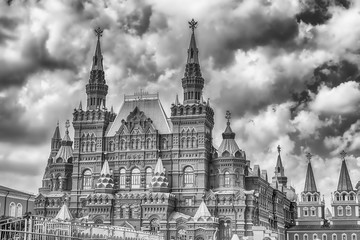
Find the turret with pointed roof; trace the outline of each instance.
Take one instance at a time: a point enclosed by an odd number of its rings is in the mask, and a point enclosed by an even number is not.
[[[305,181],[304,192],[309,192],[314,193],[312,192],[317,192],[317,189],[315,180],[312,168],[311,162],[309,159],[307,169]]]
[[[198,49],[196,45],[195,34],[195,29],[197,26],[197,21],[196,23],[193,18],[189,23],[190,27],[192,31],[190,43],[188,50],[188,54],[186,66],[184,76],[182,80],[182,86],[184,90],[184,104],[188,104],[199,103],[201,99],[203,87],[204,87],[204,80],[202,77],[198,56]]]
[[[340,192],[345,191],[350,192],[348,191],[353,191],[353,188],[351,180],[349,174],[345,159],[346,158],[343,158],[341,168],[340,173],[337,190],[338,191]]]
[[[287,177],[285,176],[284,169],[282,162],[281,155],[280,156],[281,150],[281,148],[279,144],[277,148],[278,150],[278,154],[277,161],[275,169],[275,176],[273,178],[273,182],[278,181],[278,183],[282,186],[286,188],[287,186]]]
[[[97,43],[92,65],[89,82],[86,86],[87,100],[87,109],[92,110],[101,109],[102,107],[106,108],[106,96],[108,91],[108,87],[105,81],[103,65],[103,57],[101,52],[100,39],[102,35],[103,30],[99,28],[94,30],[97,36]]]
[[[166,174],[165,169],[163,166],[162,159],[159,157],[156,164],[153,174],[152,179],[150,183],[150,187],[151,191],[156,192],[168,192],[169,190],[168,185],[169,183],[167,177],[166,179]]]
[[[61,145],[61,137],[59,127],[59,122],[57,122],[57,125],[54,132],[53,136],[51,140],[51,153],[53,154],[55,153],[56,155],[56,152],[60,149]]]
[[[96,187],[95,192],[98,193],[113,193],[114,187],[114,182],[112,176],[112,174],[110,170],[109,165],[107,160],[105,160],[103,164],[102,169],[100,173],[100,179],[99,177],[97,184],[96,182]]]
[[[70,127],[70,123],[68,119],[65,124],[66,129],[64,138],[63,139],[61,142],[61,146],[54,159],[58,163],[63,163],[61,162],[67,163],[71,163],[72,161],[73,154],[72,143],[73,143],[71,139],[70,138],[68,128]]]

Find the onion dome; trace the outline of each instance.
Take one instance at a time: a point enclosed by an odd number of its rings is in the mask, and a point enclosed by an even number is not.
[[[168,192],[168,185],[169,183],[167,177],[166,179],[166,174],[165,169],[163,166],[163,164],[161,158],[159,157],[155,167],[155,169],[153,173],[152,179],[150,183],[150,187],[153,192]]]

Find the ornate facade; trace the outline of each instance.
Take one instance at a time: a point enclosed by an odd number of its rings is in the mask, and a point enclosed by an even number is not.
[[[42,186],[36,199],[36,213],[46,216],[55,216],[64,202],[69,208],[72,215],[92,223],[117,225],[145,231],[161,232],[166,239],[184,239],[201,240],[216,239],[229,240],[235,235],[258,239],[255,236],[267,236],[271,239],[285,239],[285,228],[293,223],[296,212],[296,197],[293,188],[288,186],[280,154],[280,147],[273,180],[269,183],[266,171],[261,171],[257,165],[252,168],[245,151],[241,150],[235,140],[235,133],[231,130],[230,113],[226,114],[227,122],[220,147],[216,149],[213,144],[214,111],[208,101],[204,101],[203,93],[204,81],[201,72],[195,35],[196,22],[192,20],[190,24],[191,34],[184,76],[181,80],[183,91],[183,103],[176,95],[175,102],[171,106],[171,116],[167,117],[158,95],[141,92],[133,95],[125,95],[123,104],[117,114],[107,108],[106,99],[108,88],[106,84],[100,42],[102,30],[96,30],[98,38],[89,80],[86,86],[87,101],[84,110],[81,103],[73,112],[74,137],[71,141],[67,129],[62,140],[57,126],[51,144],[51,151],[44,174]]]

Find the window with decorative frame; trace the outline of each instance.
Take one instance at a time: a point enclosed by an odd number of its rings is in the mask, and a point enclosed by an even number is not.
[[[316,208],[315,207],[311,207],[311,216],[316,216]]]
[[[119,177],[119,187],[120,189],[124,189],[126,185],[126,170],[123,168],[121,168],[119,172],[120,176]]]
[[[16,217],[21,217],[22,215],[22,204],[18,203],[16,207]]]
[[[332,240],[337,240],[337,235],[335,234],[332,235]]]
[[[337,208],[338,214],[338,216],[343,216],[343,207],[342,206],[338,206]]]
[[[131,173],[131,187],[134,188],[140,188],[140,178],[141,180],[140,170],[138,168],[134,168]]]
[[[184,169],[184,185],[187,186],[193,186],[194,182],[194,171],[192,167],[188,166]]]
[[[11,202],[9,206],[9,216],[12,217],[16,217],[16,204],[13,202]]]
[[[92,189],[92,174],[91,170],[88,169],[83,172],[83,189],[86,190]]]
[[[327,240],[327,235],[325,234],[322,235],[322,240]]]
[[[149,168],[146,168],[146,179],[145,177],[146,184],[146,188],[149,188],[149,184],[151,183],[152,177],[152,172],[153,172],[151,167],[147,167]]]
[[[352,214],[352,210],[350,206],[347,206],[346,209],[346,216],[351,216]]]
[[[230,175],[229,171],[225,171],[224,174],[224,187],[230,187]]]
[[[303,235],[303,240],[308,240],[308,235],[306,234]]]
[[[303,214],[304,216],[308,216],[309,214],[308,213],[308,209],[309,208],[305,207],[303,209]]]

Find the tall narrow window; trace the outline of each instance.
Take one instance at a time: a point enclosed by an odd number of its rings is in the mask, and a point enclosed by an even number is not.
[[[92,173],[88,168],[85,172],[84,170],[83,177],[83,188],[84,190],[88,190],[92,188]]]
[[[354,232],[351,237],[351,240],[357,240],[357,236]]]
[[[224,176],[224,186],[226,187],[230,187],[230,175],[228,171],[225,171]]]
[[[22,215],[22,204],[18,203],[17,205],[16,212],[16,217],[21,217]]]
[[[337,240],[337,235],[335,234],[332,235],[332,240]]]
[[[350,206],[347,206],[346,209],[346,216],[351,216],[352,215],[352,211]]]
[[[192,167],[189,166],[184,169],[184,182],[185,186],[193,186],[194,182],[194,171]]]
[[[132,188],[140,188],[140,170],[138,168],[134,168],[131,173],[131,180]]]
[[[299,238],[298,234],[295,234],[294,236],[294,240],[299,240]]]
[[[344,207],[340,206],[337,208],[338,212],[338,216],[343,216],[343,208]]]
[[[126,184],[125,185],[126,179],[126,172],[124,168],[123,168],[121,169],[120,170],[119,184],[119,188],[121,189],[125,188]]]
[[[308,235],[306,234],[303,235],[303,240],[308,240]]]
[[[151,183],[152,175],[152,169],[153,168],[149,167],[147,168],[146,169],[146,188],[149,188],[149,184]]]
[[[325,234],[322,235],[322,240],[327,240],[327,235]]]
[[[9,206],[9,215],[12,217],[16,217],[16,206],[14,202],[11,202]]]
[[[303,214],[304,216],[308,216],[309,214],[308,213],[308,209],[306,206],[303,210]]]

